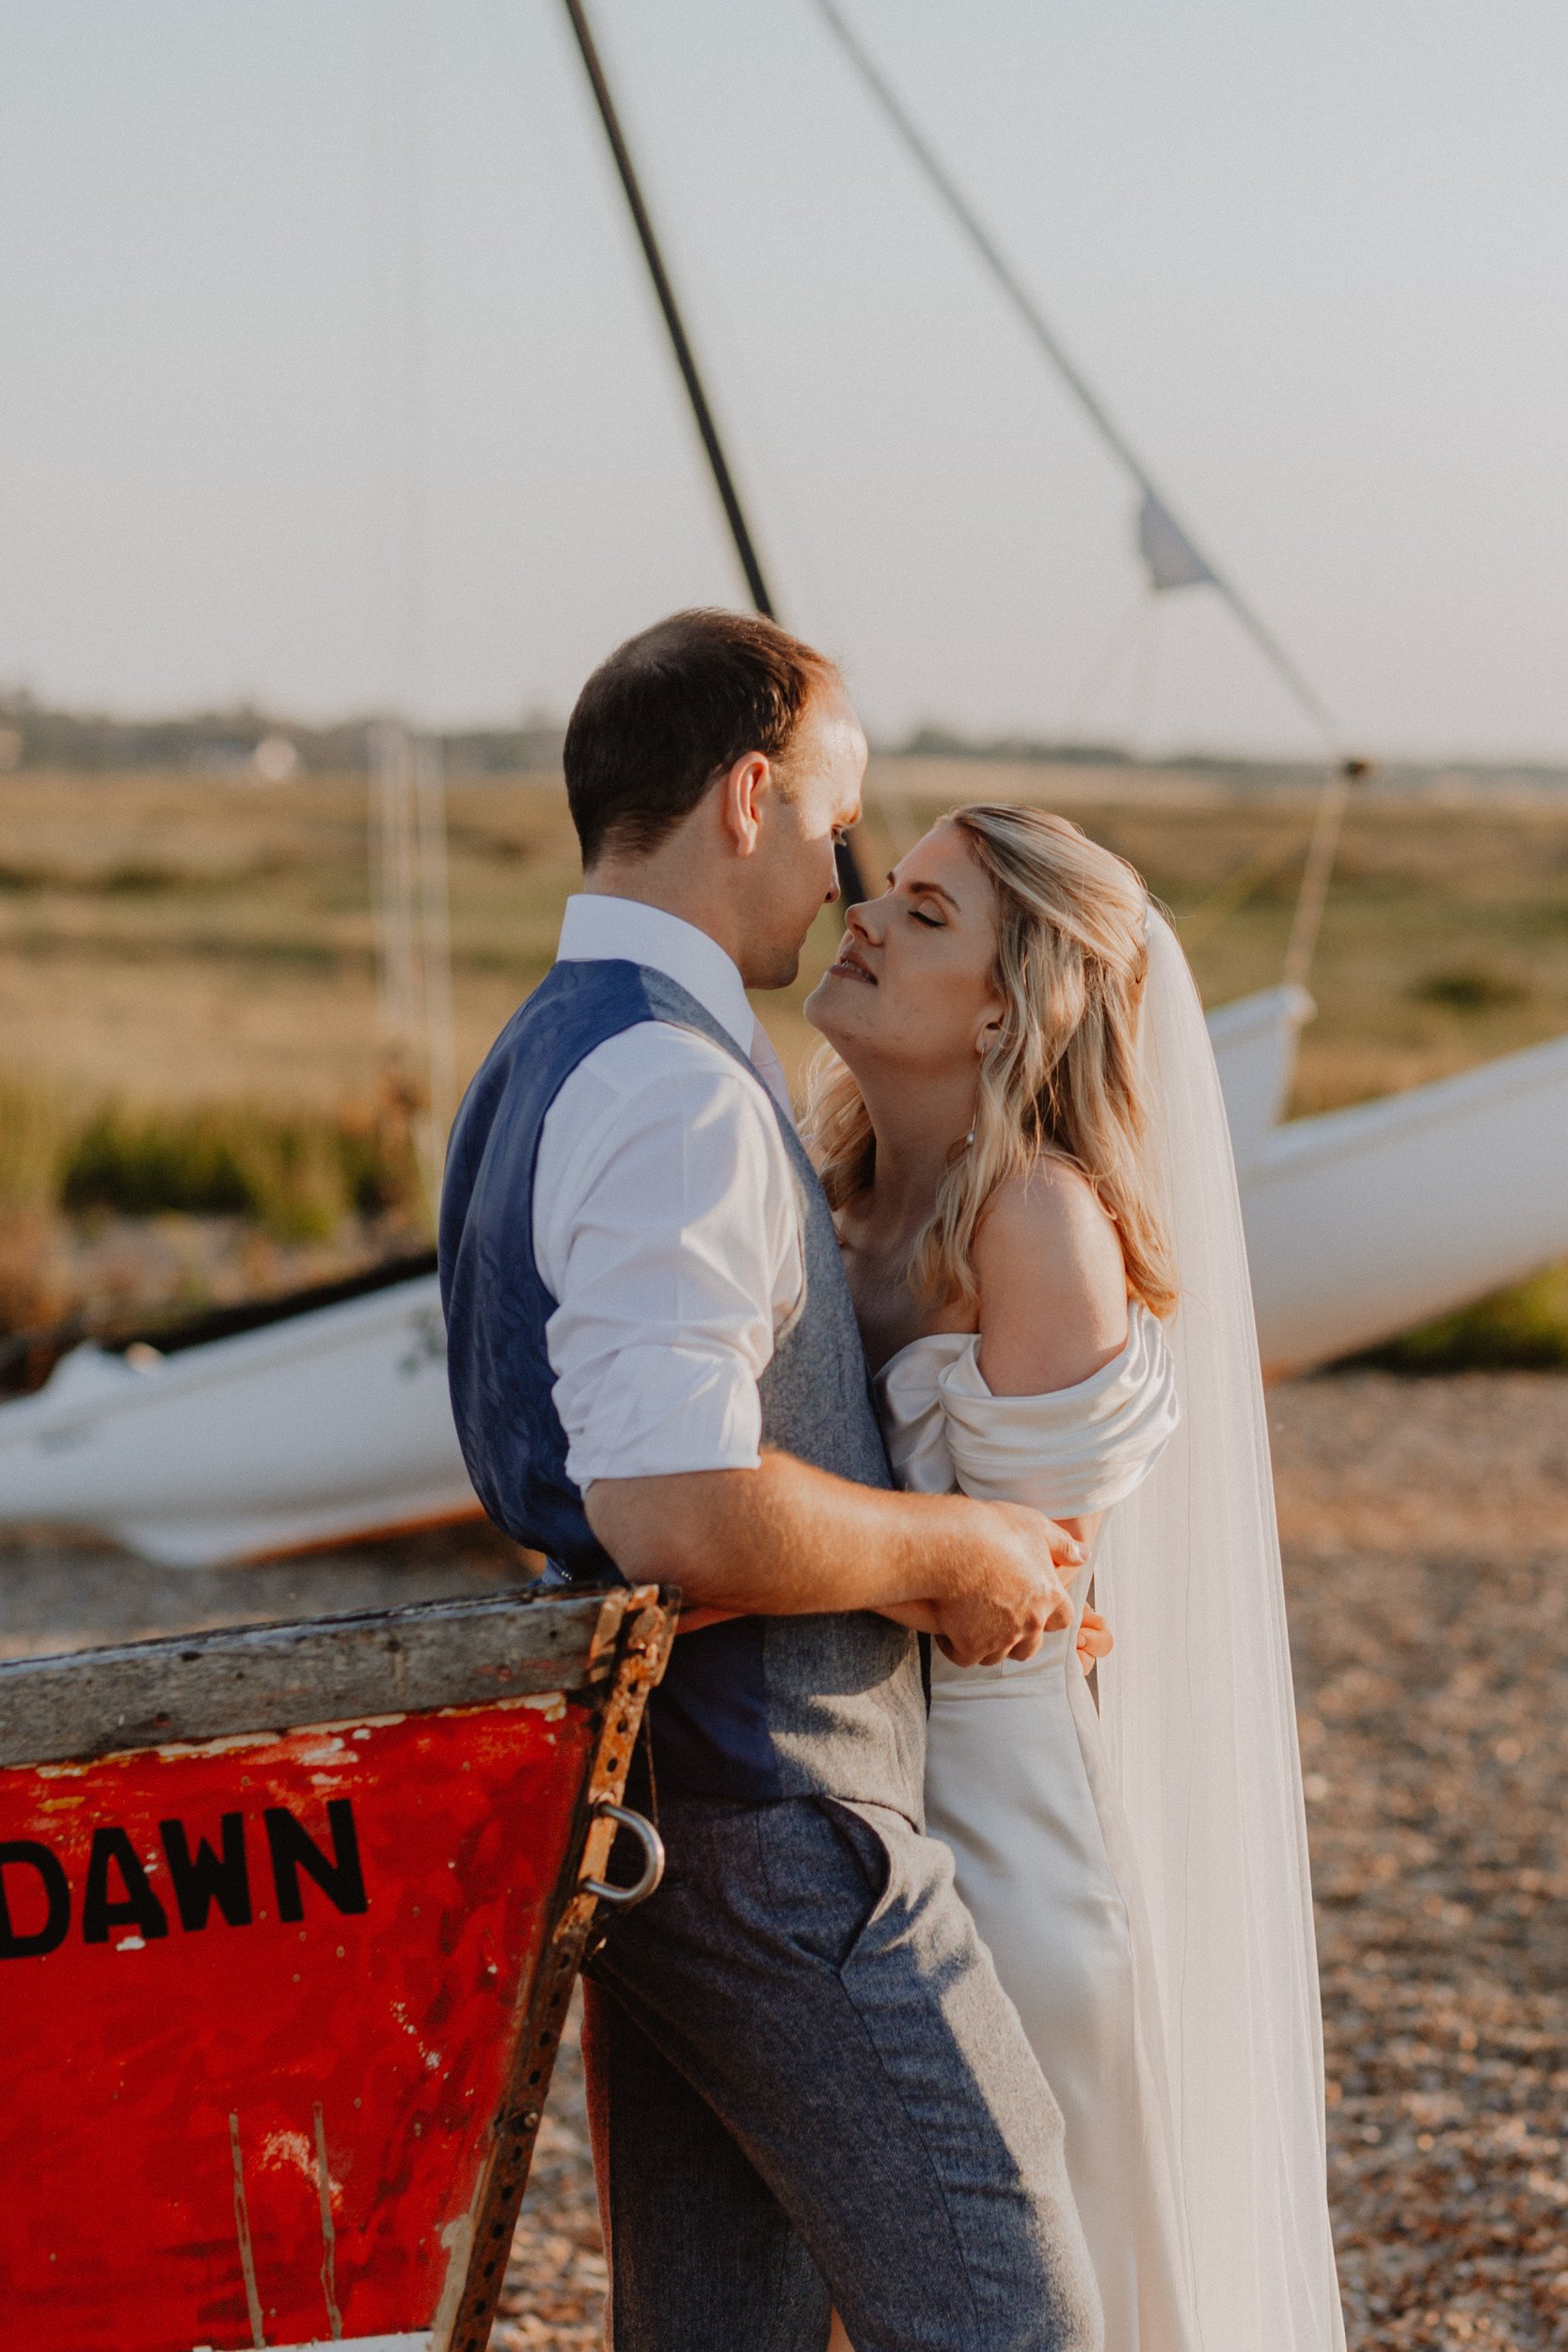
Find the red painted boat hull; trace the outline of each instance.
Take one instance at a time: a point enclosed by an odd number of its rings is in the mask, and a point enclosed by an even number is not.
[[[0,2342],[41,2352],[165,2352],[388,2339],[439,2347],[467,2341],[483,2265],[476,2233],[492,2232],[498,2126],[516,2106],[519,2065],[541,2021],[542,1967],[576,1895],[612,1678],[585,1693],[560,1692],[0,1770],[0,1984],[8,2053],[0,2124]],[[628,1744],[621,1739],[597,1792],[618,1795]],[[541,2101],[554,2035],[546,2031],[532,2096]],[[558,2024],[571,1969],[548,2004]]]

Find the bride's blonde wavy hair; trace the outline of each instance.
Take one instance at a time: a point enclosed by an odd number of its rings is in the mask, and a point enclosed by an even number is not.
[[[1131,1294],[1161,1317],[1174,1310],[1178,1295],[1169,1240],[1154,1196],[1137,1059],[1139,1005],[1148,967],[1145,886],[1133,868],[1059,816],[1010,805],[979,803],[958,808],[943,820],[957,828],[996,891],[998,943],[992,979],[1005,1006],[999,1035],[982,1058],[973,1136],[955,1153],[911,1256],[911,1279],[918,1295],[939,1301],[977,1298],[971,1259],[976,1231],[998,1185],[1048,1155],[1079,1168],[1117,1227]],[[823,1044],[810,1068],[804,1126],[830,1203],[836,1213],[868,1187],[875,1160],[875,1137],[858,1083],[832,1047]]]

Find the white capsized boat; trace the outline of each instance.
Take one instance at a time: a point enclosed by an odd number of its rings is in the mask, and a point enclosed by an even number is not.
[[[165,1565],[207,1566],[478,1514],[448,1406],[436,1277],[429,1273],[173,1353],[76,1347],[38,1393],[0,1407],[0,1524],[52,1523],[87,1527]],[[1301,990],[1275,989],[1219,1009],[1210,1019],[1235,1142],[1263,1359],[1272,1372],[1299,1371],[1377,1343],[1568,1255],[1568,1037],[1391,1098],[1281,1126],[1298,1028],[1312,1008]]]
[[[1239,1171],[1244,1169],[1282,1114],[1291,1084],[1299,1029],[1315,1015],[1315,1008],[1305,989],[1285,985],[1248,996],[1213,1010],[1207,1017]]]
[[[1386,1341],[1568,1257],[1568,1041],[1567,1036],[1396,1096],[1273,1128],[1258,1139],[1239,1169],[1262,1361],[1273,1374],[1302,1370]]]
[[[475,1515],[480,1509],[465,1470],[448,1402],[443,1323],[436,1274],[432,1273],[165,1356],[146,1345],[117,1353],[89,1344],[74,1348],[38,1393],[0,1407],[0,1524],[63,1523],[110,1535],[156,1564],[197,1568]]]
[[[1209,1017],[1238,1168],[1261,1354],[1270,1374],[1301,1371],[1384,1342],[1568,1257],[1568,1036],[1436,1082],[1338,1112],[1281,1124],[1299,1028],[1314,1010],[1307,993],[1287,986],[1219,1009]]]

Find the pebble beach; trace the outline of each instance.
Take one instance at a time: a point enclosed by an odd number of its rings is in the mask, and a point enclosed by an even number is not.
[[[1331,2180],[1350,2344],[1358,2352],[1409,2348],[1568,2346],[1568,1381],[1522,1374],[1407,1383],[1373,1375],[1317,1381],[1274,1394],[1271,1414],[1293,1635],[1324,2001]]]
[[[1313,1858],[1324,2007],[1331,2184],[1351,2352],[1554,2352],[1568,2341],[1568,1377],[1524,1373],[1416,1381],[1362,1372],[1279,1387],[1269,1397]],[[379,1606],[515,1581],[516,1556],[483,1530],[467,1529],[253,1569],[173,1575],[141,1566],[106,1549],[40,1534],[0,1545],[0,1655],[34,1654],[222,1623]],[[492,2344],[494,2352],[586,2352],[601,2343],[604,2276],[576,2049],[562,2050]]]
[[[1313,1859],[1324,2013],[1330,2174],[1350,2352],[1545,2352],[1568,2345],[1568,1378],[1519,1374],[1415,1381],[1362,1373],[1279,1387],[1269,1397]],[[517,2243],[495,2352],[585,2352],[599,2344],[603,2268],[575,2054],[567,2052]]]

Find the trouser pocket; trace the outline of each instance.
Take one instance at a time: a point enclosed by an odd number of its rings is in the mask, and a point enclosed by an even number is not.
[[[891,1894],[893,1861],[887,1845],[874,1826],[850,1806],[826,1797],[788,1801],[758,1810],[758,1854],[771,1926],[793,1948],[835,1971],[846,1968]]]

